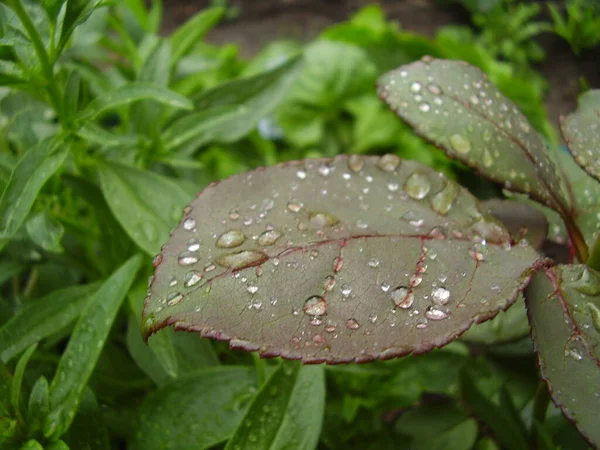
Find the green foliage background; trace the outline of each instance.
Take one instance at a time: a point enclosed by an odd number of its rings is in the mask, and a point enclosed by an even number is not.
[[[47,0],[39,1],[5,0],[0,3],[0,211],[0,447],[10,449],[97,449],[120,448],[160,449],[241,448],[385,448],[462,449],[527,448],[532,438],[540,448],[587,448],[577,433],[555,407],[540,416],[535,407],[543,404],[523,310],[512,308],[510,319],[499,318],[478,333],[426,355],[364,365],[309,367],[263,360],[227,349],[227,345],[165,330],[143,344],[139,321],[152,259],[180,219],[183,207],[207,184],[239,172],[283,161],[343,153],[392,154],[426,163],[454,178],[464,178],[467,171],[419,138],[376,98],[375,81],[383,72],[426,55],[467,61],[483,69],[504,94],[515,101],[550,144],[558,141],[541,101],[548,86],[530,64],[546,57],[532,37],[554,28],[579,53],[598,29],[598,14],[582,2],[574,2],[565,16],[553,9],[553,25],[536,20],[540,7],[513,2],[466,2],[477,28],[443,27],[432,40],[409,32],[387,20],[377,6],[366,7],[348,21],[329,28],[309,44],[274,41],[249,61],[241,59],[234,45],[214,46],[203,38],[228,12],[219,6],[200,12],[169,36],[160,36],[162,2],[125,1]],[[497,195],[496,189],[481,182],[474,186],[481,196]],[[505,334],[518,328],[521,332],[506,342]]]

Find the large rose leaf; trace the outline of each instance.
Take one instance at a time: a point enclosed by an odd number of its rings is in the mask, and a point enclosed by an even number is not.
[[[583,265],[556,266],[536,274],[526,293],[528,312],[532,328],[532,332],[542,376],[548,383],[551,394],[555,402],[589,440],[596,445],[600,445],[600,428],[597,423],[600,412],[600,274]]]
[[[145,306],[143,328],[146,336],[172,323],[178,329],[200,332],[204,336],[230,341],[232,347],[258,351],[264,356],[279,356],[311,362],[336,362],[363,361],[429,351],[456,338],[473,323],[487,320],[512,304],[538,262],[538,256],[529,246],[510,246],[510,236],[498,221],[484,214],[476,199],[453,181],[423,165],[388,155],[380,158],[345,157],[289,163],[236,176],[208,187],[186,208],[183,220],[155,260],[156,271]]]
[[[559,189],[559,177],[540,136],[513,103],[501,94],[499,90],[489,82],[486,75],[477,68],[461,61],[441,60],[425,57],[424,59],[401,67],[384,75],[379,81],[379,94],[401,118],[415,128],[416,132],[445,150],[447,154],[476,169],[482,174],[504,185],[508,189],[528,194],[554,209],[561,210],[565,202]]]
[[[561,117],[561,130],[571,153],[579,165],[588,173],[595,178],[600,181],[600,89],[588,91],[578,99],[579,106],[577,110],[565,117]]]

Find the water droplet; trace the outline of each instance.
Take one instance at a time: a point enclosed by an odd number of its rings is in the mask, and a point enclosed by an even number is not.
[[[236,220],[239,219],[240,216],[238,211],[236,210],[231,210],[229,214],[229,218],[232,220]]]
[[[153,262],[153,267],[158,267],[161,263],[163,259],[163,258],[162,254],[157,254],[153,259],[152,264]]]
[[[414,294],[411,290],[404,286],[400,286],[391,291],[390,295],[395,305],[401,308],[406,309],[410,308],[414,301]]]
[[[300,211],[302,207],[302,205],[298,203],[292,202],[291,202],[287,204],[287,209],[291,211],[292,212],[296,213]]]
[[[336,282],[335,277],[331,276],[326,276],[323,283],[325,291],[329,292],[333,290],[333,286],[334,287]]]
[[[283,234],[275,230],[271,229],[264,232],[258,237],[258,241],[259,245],[264,246],[269,246],[274,244],[282,235]]]
[[[170,287],[174,287],[177,283],[177,280],[175,276],[172,276],[170,279],[169,285]]]
[[[386,154],[381,156],[377,164],[379,168],[386,172],[393,172],[399,166],[401,161],[399,157],[393,154]]]
[[[425,198],[430,191],[431,185],[426,175],[416,172],[411,175],[406,181],[404,185],[404,190],[411,198],[419,200]]]
[[[524,121],[520,121],[519,124],[519,126],[524,133],[529,133],[530,129],[530,127],[528,123]]]
[[[380,264],[379,260],[375,259],[372,259],[367,262],[368,266],[372,268],[377,268]]]
[[[398,190],[399,188],[399,184],[395,182],[389,182],[388,184],[387,182],[387,187],[390,192],[394,192]]]
[[[244,250],[233,253],[222,255],[214,261],[220,266],[235,269],[258,265],[268,260],[268,256],[261,251],[249,250]]]
[[[225,232],[219,237],[215,245],[220,248],[234,248],[242,245],[245,240],[245,236],[241,231],[236,229],[232,229]]]
[[[422,87],[421,83],[414,81],[416,82],[411,83],[410,87],[410,91],[413,93],[418,93],[420,92]]]
[[[173,306],[179,303],[183,299],[183,295],[180,293],[172,293],[168,295],[167,300],[167,305],[169,306]]]
[[[296,173],[297,178],[303,180],[306,178],[307,174],[305,170],[299,169]]]
[[[341,293],[342,297],[346,299],[349,298],[352,292],[352,288],[350,284],[345,283],[341,285]]]
[[[438,213],[443,215],[447,214],[452,207],[452,205],[458,194],[459,190],[457,184],[451,181],[449,181],[444,188],[433,197],[431,201],[431,205],[434,210]]]
[[[421,275],[417,274],[413,274],[410,278],[409,283],[410,287],[416,287],[422,283],[423,278]]]
[[[353,318],[349,318],[345,323],[345,324],[348,329],[355,330],[359,328],[360,328],[360,326],[358,322]]]
[[[432,298],[433,302],[439,305],[443,305],[447,304],[450,298],[450,291],[447,289],[443,287],[437,287],[439,288],[435,288],[432,292]]]
[[[482,160],[484,167],[488,168],[492,166],[494,161],[492,155],[490,151],[486,148],[484,151],[483,155]]]
[[[190,271],[185,274],[184,278],[184,286],[188,288],[191,287],[195,286],[197,283],[201,281],[202,277],[202,276],[199,271],[195,270]]]
[[[470,141],[464,136],[460,134],[455,134],[450,137],[450,143],[453,149],[457,152],[461,154],[466,154],[470,152],[472,147]]]
[[[196,226],[196,222],[195,219],[190,218],[183,220],[183,228],[188,231],[192,231]]]
[[[194,264],[198,262],[198,257],[193,254],[192,252],[184,251],[179,255],[178,259],[178,263],[183,266]]]
[[[321,316],[326,314],[328,305],[326,300],[322,297],[317,295],[309,297],[304,303],[303,310],[307,315],[314,316]]]
[[[592,322],[594,326],[594,327],[600,334],[600,310],[595,304],[591,303],[587,303],[587,306],[590,312],[592,318]]]
[[[428,321],[424,318],[418,318],[416,322],[416,328],[420,329],[424,329],[427,328]]]
[[[428,85],[428,91],[435,95],[440,95],[442,92],[442,90],[440,86],[436,84],[432,83]]]
[[[383,292],[388,292],[391,286],[390,285],[390,284],[384,282],[384,283],[381,284],[380,287]]]
[[[340,222],[338,218],[331,214],[326,212],[311,212],[309,215],[309,219],[312,225],[318,228],[323,228],[332,226]]]
[[[370,313],[372,314],[369,314],[368,319],[371,323],[375,323],[377,321],[378,315],[374,313]]]
[[[477,261],[484,261],[486,258],[487,249],[483,245],[479,244],[475,244],[471,250],[470,254],[473,259]]]
[[[430,109],[430,105],[428,103],[424,102],[422,103],[420,103],[418,109],[423,112],[428,112]]]
[[[363,168],[364,164],[364,158],[360,155],[359,155],[354,154],[349,156],[348,161],[348,167],[354,172],[358,172]]]
[[[258,291],[258,286],[252,284],[247,286],[247,291],[252,295],[256,294]]]
[[[431,306],[426,309],[425,315],[428,319],[433,320],[442,320],[448,318],[450,314],[447,310],[444,309],[439,306]]]
[[[340,257],[336,257],[333,261],[333,272],[336,273],[340,271],[343,266],[343,259]]]
[[[216,269],[216,265],[215,265],[211,263],[207,263],[204,268],[204,272],[208,273]]]

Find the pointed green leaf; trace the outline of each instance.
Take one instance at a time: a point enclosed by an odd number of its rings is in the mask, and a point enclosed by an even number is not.
[[[477,68],[460,61],[440,60],[427,57],[422,60],[403,66],[383,76],[379,81],[379,92],[382,99],[404,120],[415,128],[416,132],[446,151],[448,155],[477,170],[482,174],[504,185],[507,189],[530,194],[533,198],[555,209],[559,209],[566,203],[561,196],[559,178],[554,165],[547,154],[546,147],[541,137],[512,102],[502,95],[498,89],[489,82],[486,75]]]
[[[27,424],[29,435],[34,435],[41,429],[49,411],[49,387],[47,379],[43,376],[40,376],[34,385],[30,394],[27,411]]]
[[[66,6],[61,28],[60,37],[56,47],[56,54],[60,54],[78,25],[86,21],[95,9],[101,4],[103,0],[66,0]]]
[[[111,132],[93,123],[88,123],[77,130],[76,135],[93,143],[101,145],[103,147],[132,147],[140,144],[141,137],[134,135],[119,135]]]
[[[256,449],[280,450],[293,448],[299,450],[316,448],[323,419],[325,399],[324,366],[301,366],[297,363],[283,362],[271,375],[254,399],[225,449],[230,450],[240,448],[251,450]]]
[[[70,338],[67,347],[62,355],[53,380],[50,386],[50,413],[44,427],[44,435],[48,438],[57,438],[66,432],[74,418],[84,389],[97,361],[118,310],[130,287],[141,263],[141,255],[135,255],[113,273],[102,285],[80,317]]]
[[[594,445],[600,445],[600,429],[597,424],[600,410],[600,273],[583,265],[564,265],[548,269],[535,275],[526,293],[528,313],[532,328],[532,334],[542,376],[548,384],[552,398],[585,437]]]
[[[143,331],[146,336],[172,323],[178,329],[199,332],[204,336],[230,341],[230,347],[259,350],[262,356],[282,356],[307,362],[335,362],[364,361],[425,352],[454,340],[471,325],[491,318],[514,302],[520,289],[525,285],[539,256],[526,244],[510,247],[508,232],[481,209],[476,199],[454,182],[426,166],[387,155],[380,158],[343,157],[290,163],[235,176],[206,188],[186,209],[185,217],[155,260],[156,271],[145,306]]]
[[[192,102],[185,97],[169,89],[149,83],[143,82],[132,82],[105,94],[97,98],[90,103],[81,111],[77,114],[76,119],[80,122],[88,121],[93,119],[105,111],[143,100],[152,100],[176,108],[185,109],[189,110],[193,108]]]
[[[578,109],[574,112],[565,117],[561,117],[561,129],[569,150],[579,165],[589,174],[600,181],[600,88],[586,92],[578,98]]]
[[[170,40],[173,51],[171,61],[172,65],[176,64],[185,54],[189,52],[192,47],[200,41],[205,34],[219,22],[225,13],[225,9],[221,7],[215,7],[203,10],[193,16],[171,34]]]
[[[44,250],[49,252],[58,253],[62,253],[64,250],[61,244],[61,242],[64,232],[64,228],[61,223],[56,221],[52,218],[47,210],[46,210],[33,216],[26,224],[26,229],[32,241]]]
[[[111,210],[121,225],[137,245],[151,255],[155,255],[159,251],[161,243],[165,241],[176,222],[180,219],[183,207],[189,200],[190,196],[186,193],[172,180],[163,176],[116,163],[106,162],[99,167],[101,187],[105,198]]]
[[[70,287],[55,291],[43,298],[27,304],[23,309],[0,328],[0,359],[6,362],[33,344],[45,338],[67,326],[79,316],[94,294],[98,289],[99,285],[96,283],[87,285]]]
[[[28,348],[23,354],[16,365],[13,379],[11,387],[11,401],[13,408],[16,412],[16,416],[20,416],[20,406],[22,402],[21,395],[21,391],[22,383],[26,368],[30,358],[37,347],[37,343]]]
[[[202,370],[179,379],[151,393],[140,406],[138,422],[130,444],[131,450],[200,450],[209,448],[223,442],[231,436],[244,414],[247,403],[255,390],[256,383],[254,371],[249,367],[227,366]]]
[[[46,182],[62,165],[68,152],[68,147],[64,146],[56,151],[56,147],[61,144],[59,138],[43,140],[27,152],[21,159],[13,170],[0,201],[0,250],[10,240],[25,220],[40,190]]]

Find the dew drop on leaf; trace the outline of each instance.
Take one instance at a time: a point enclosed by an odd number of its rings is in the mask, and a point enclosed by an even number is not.
[[[232,229],[225,232],[219,237],[215,245],[220,248],[234,248],[242,245],[245,240],[245,236],[241,231],[236,229]]]
[[[454,201],[458,194],[459,189],[456,183],[448,182],[444,188],[439,192],[432,197],[431,204],[432,208],[438,213],[443,215],[448,213],[452,207]]]
[[[214,261],[220,266],[235,269],[257,265],[258,265],[268,260],[268,256],[264,253],[260,251],[250,250],[243,250],[238,252],[222,255]]]
[[[442,90],[440,86],[434,83],[430,83],[428,86],[428,91],[435,95],[440,95],[442,92]]]
[[[201,281],[202,277],[202,276],[199,271],[195,270],[190,271],[185,274],[184,278],[184,286],[189,288],[194,286],[199,282]]]
[[[346,283],[345,283],[341,285],[341,294],[343,298],[349,298],[352,292],[352,288],[350,284]]]
[[[420,82],[414,81],[416,82],[411,83],[410,87],[410,91],[413,93],[419,93],[421,90],[422,86]]]
[[[196,223],[195,219],[189,218],[187,219],[185,219],[183,223],[183,228],[188,231],[192,231],[196,226]]]
[[[353,318],[349,318],[345,323],[345,324],[348,329],[355,330],[359,328],[360,328],[360,324]]]
[[[196,239],[192,239],[188,241],[187,245],[188,245],[187,249],[191,252],[197,252],[200,248],[200,244],[198,240]]]
[[[185,266],[197,263],[198,261],[198,257],[194,255],[194,253],[187,251],[185,251],[180,254],[178,258],[178,262],[181,266]]]
[[[274,244],[282,235],[283,234],[276,230],[267,230],[262,233],[258,238],[258,244],[262,246],[269,246]]]
[[[433,302],[439,305],[443,305],[447,304],[450,298],[450,291],[447,289],[443,287],[436,287],[432,292],[432,298]]]
[[[431,188],[431,184],[428,179],[426,175],[417,172],[409,176],[404,185],[404,190],[411,198],[419,200],[425,198],[429,192]]]
[[[258,291],[258,286],[254,285],[251,285],[247,286],[247,291],[252,295],[256,294]]]
[[[329,292],[332,291],[335,285],[336,281],[334,277],[330,275],[330,276],[325,277],[323,284],[325,291]]]
[[[179,303],[183,299],[183,295],[182,294],[177,292],[178,293],[172,293],[168,295],[167,300],[167,305],[169,306],[173,306]]]
[[[289,210],[292,212],[296,213],[300,211],[302,207],[299,203],[291,202],[287,205],[288,210]]]
[[[411,290],[404,286],[400,286],[391,291],[390,295],[395,305],[401,308],[406,309],[410,308],[414,301],[414,294]]]
[[[450,314],[449,313],[448,311],[444,309],[439,306],[431,306],[426,310],[425,315],[426,317],[431,320],[442,320],[448,318]]]
[[[320,296],[312,296],[307,299],[303,307],[303,311],[308,315],[313,316],[321,316],[326,314],[328,305],[326,300]]]
[[[377,164],[379,168],[386,172],[393,172],[400,164],[400,159],[397,155],[391,154],[386,154],[381,156]]]
[[[472,147],[471,142],[464,136],[460,134],[453,134],[450,138],[450,143],[453,149],[457,152],[461,154],[466,154],[470,152]]]
[[[336,257],[333,261],[333,266],[332,268],[334,272],[335,273],[339,272],[343,266],[343,259],[340,257]]]
[[[311,212],[309,216],[309,221],[310,219],[311,224],[317,228],[323,228],[332,226],[340,222],[338,218],[331,214],[326,212]]]
[[[592,303],[587,303],[587,306],[590,311],[591,316],[592,318],[592,322],[593,324],[595,329],[600,333],[600,310],[597,306]]]
[[[348,167],[354,172],[358,172],[363,168],[365,163],[363,157],[359,155],[353,154],[348,159]]]

